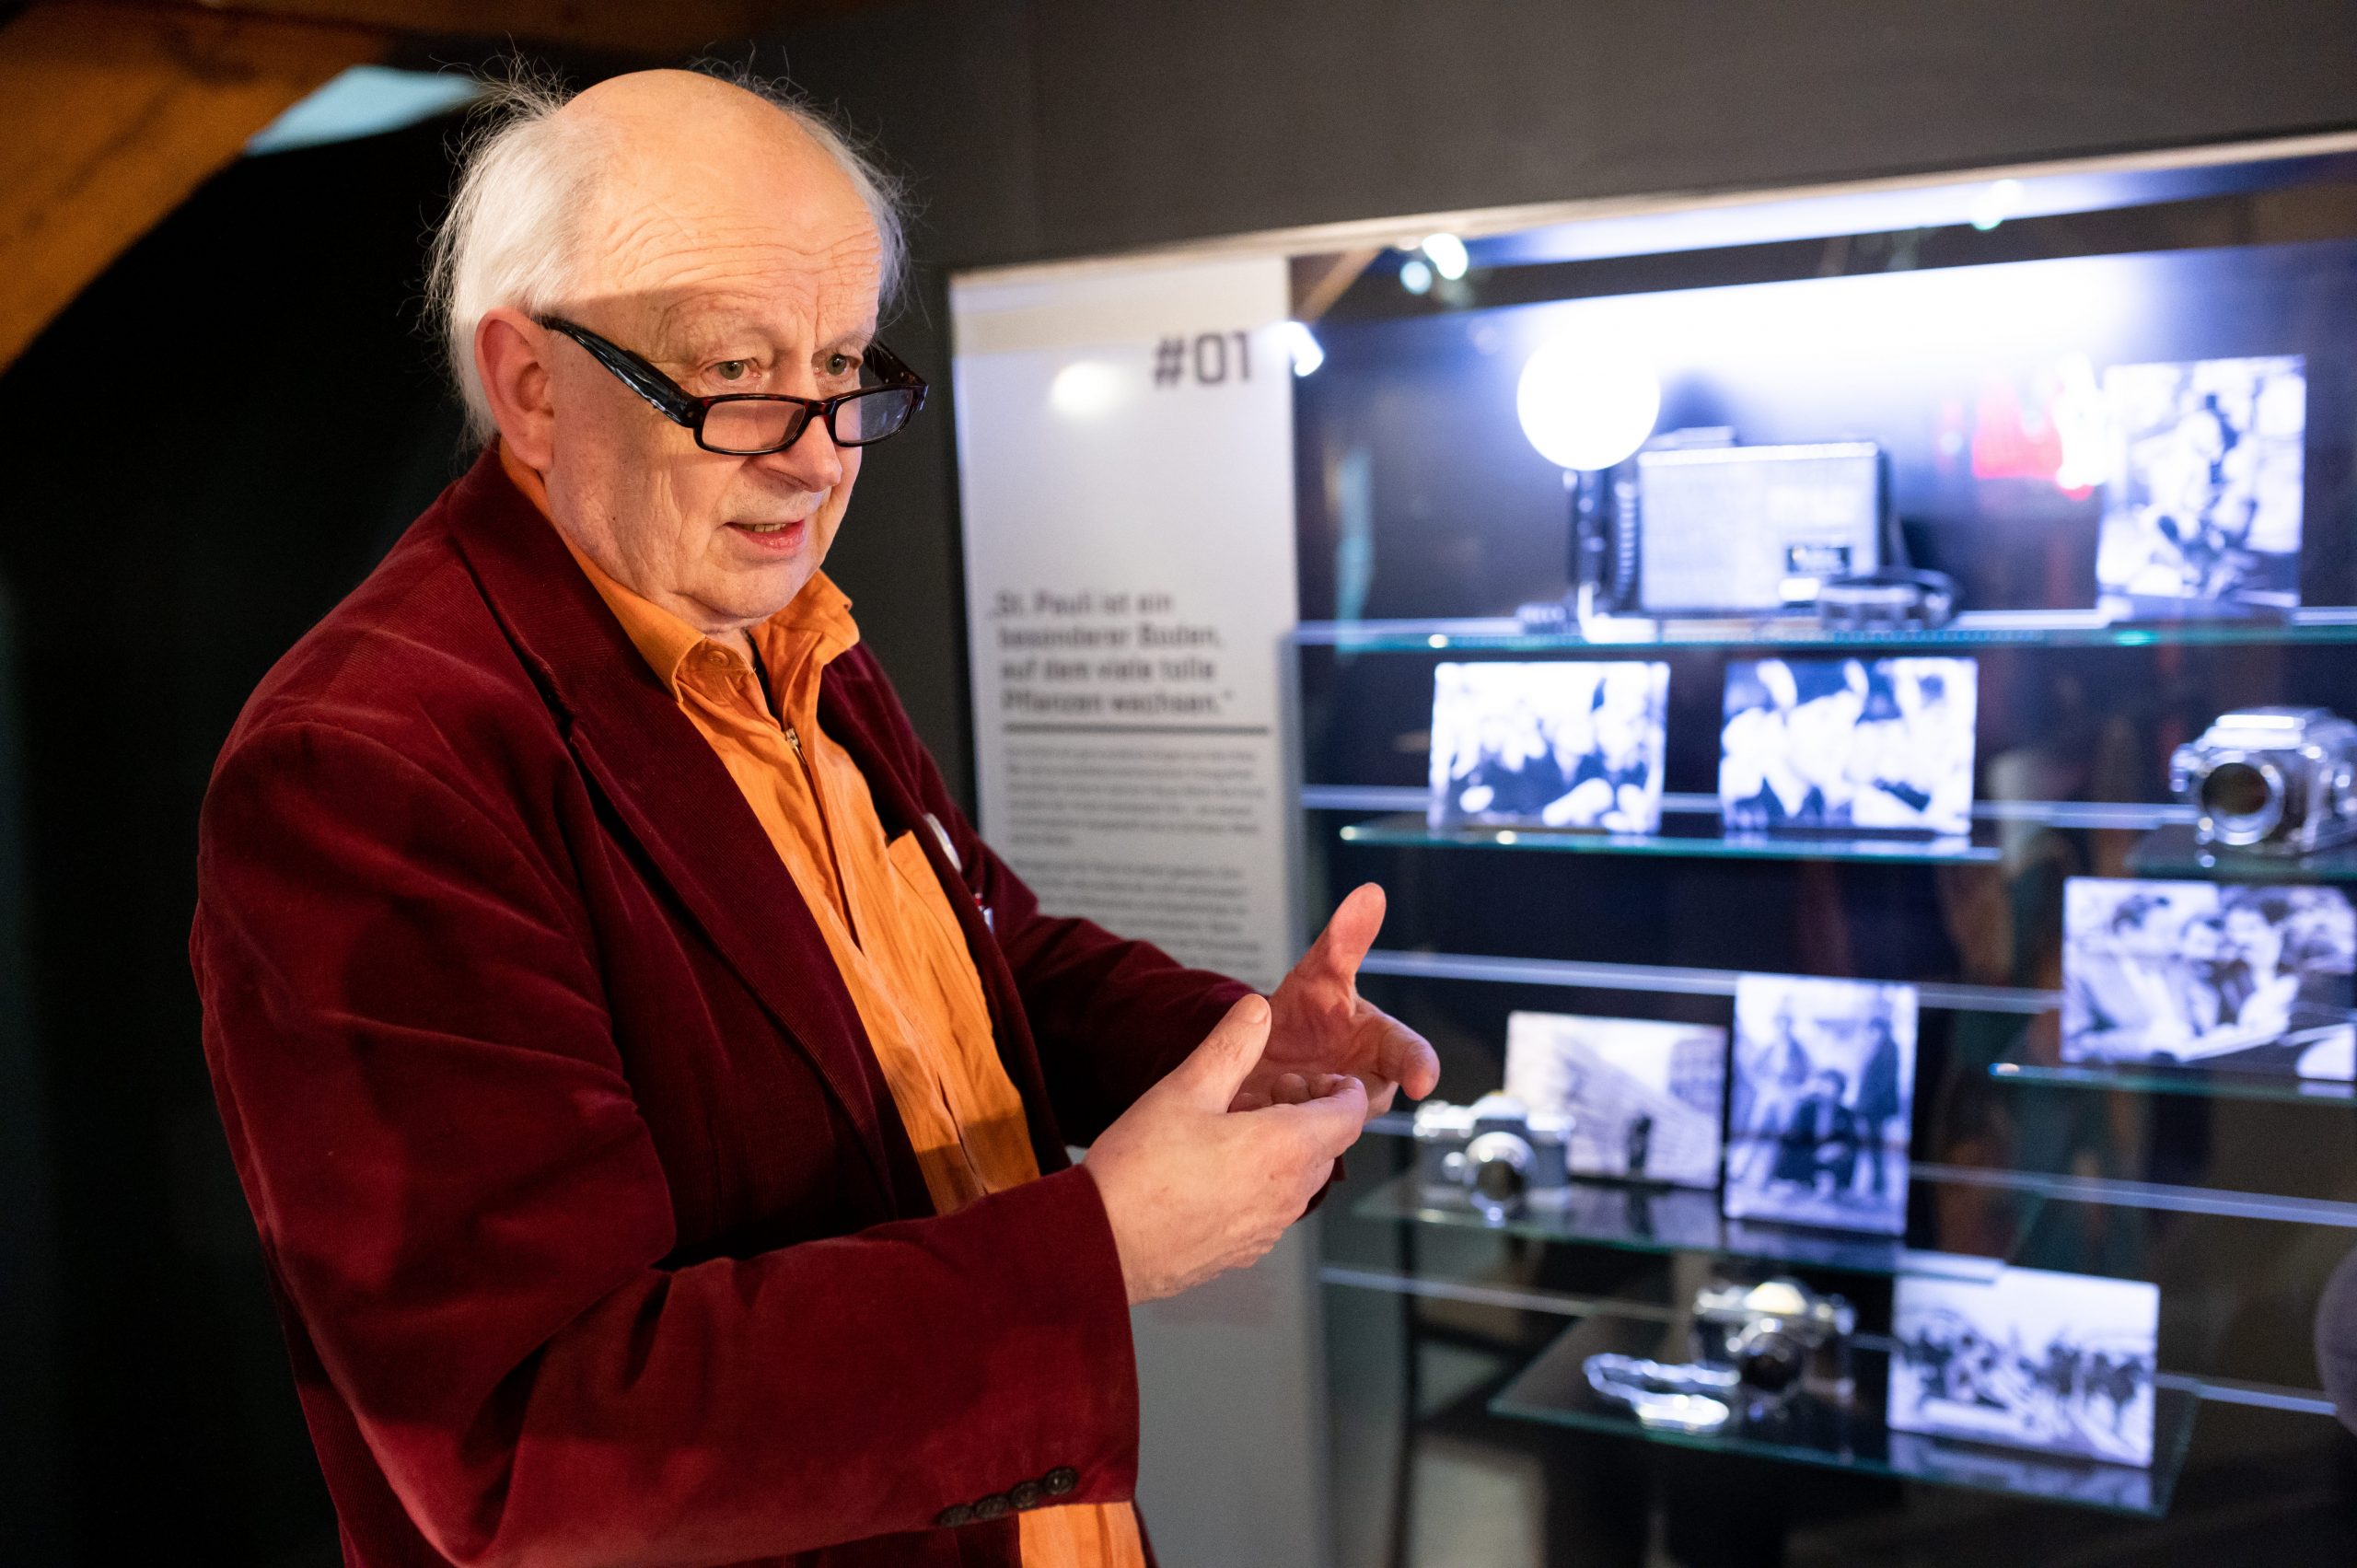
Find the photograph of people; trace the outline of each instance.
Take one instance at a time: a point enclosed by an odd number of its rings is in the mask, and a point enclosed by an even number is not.
[[[1737,981],[1724,1202],[1726,1214],[1896,1235],[1904,1231],[1917,1016],[1913,987],[1846,981],[1747,975]]]
[[[2098,549],[2097,577],[2107,609],[2130,614],[2137,598],[2292,607],[2299,602],[2306,395],[2305,359],[2292,356],[2113,366],[2103,377],[2115,451]]]
[[[1970,830],[1978,668],[1971,659],[1769,659],[1731,662],[1725,679],[1719,791],[1724,822],[1731,832],[1839,829],[1963,833]]]
[[[1662,663],[1550,661],[1526,663],[1442,663],[1435,671],[1429,821],[1437,828],[1478,823],[1647,833],[1659,829],[1668,667]]]
[[[2345,893],[2331,888],[2259,887],[2131,879],[2071,878],[2065,888],[2061,1055],[2065,1061],[2156,1063],[2336,1080],[2357,1079],[2357,1028],[2351,1010],[2357,998],[2357,915]]]
[[[1902,1275],[1897,1283],[1894,1313],[1895,1352],[1887,1397],[1887,1421],[1895,1430],[1960,1436],[2141,1466],[2153,1462],[2159,1291],[2153,1283],[2008,1267],[1990,1281]]]

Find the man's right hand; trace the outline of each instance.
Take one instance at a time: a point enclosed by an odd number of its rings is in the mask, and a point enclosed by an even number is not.
[[[1171,1295],[1264,1256],[1323,1187],[1336,1159],[1358,1136],[1365,1121],[1364,1086],[1348,1074],[1319,1077],[1302,1102],[1233,1113],[1227,1109],[1261,1054],[1272,1017],[1268,1001],[1253,994],[1240,1000],[1190,1056],[1142,1098],[1096,1141],[1086,1160],[1110,1221],[1132,1306]]]

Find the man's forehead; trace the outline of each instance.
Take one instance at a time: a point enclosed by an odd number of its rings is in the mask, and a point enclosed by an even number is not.
[[[583,294],[635,297],[672,328],[717,315],[796,318],[807,331],[812,314],[855,319],[823,324],[829,334],[873,314],[883,258],[875,223],[846,172],[790,115],[725,84],[700,82],[682,87],[671,72],[605,83],[591,94],[633,83],[644,89],[616,103],[591,104],[589,93],[562,112],[590,108],[610,123],[611,154],[595,186],[579,236],[576,279]]]

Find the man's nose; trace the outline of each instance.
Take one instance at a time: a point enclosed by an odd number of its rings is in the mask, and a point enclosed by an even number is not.
[[[842,448],[837,445],[825,420],[814,417],[791,445],[781,451],[765,455],[754,460],[770,467],[773,473],[805,490],[815,492],[831,489],[842,481],[845,470]]]

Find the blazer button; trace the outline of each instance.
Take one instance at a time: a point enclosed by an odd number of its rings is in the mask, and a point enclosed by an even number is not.
[[[977,1500],[972,1505],[972,1516],[979,1520],[989,1520],[997,1518],[1009,1512],[1011,1504],[1007,1496],[1003,1493],[994,1493]]]
[[[1079,1481],[1076,1470],[1069,1467],[1059,1467],[1051,1470],[1042,1480],[1044,1490],[1050,1496],[1063,1496],[1076,1490]]]
[[[953,1504],[944,1509],[935,1516],[934,1523],[936,1527],[951,1527],[962,1526],[972,1522],[976,1516],[973,1508],[964,1504]]]
[[[1028,1510],[1039,1507],[1046,1499],[1048,1494],[1041,1483],[1027,1481],[1010,1488],[1006,1497],[1016,1510]]]

